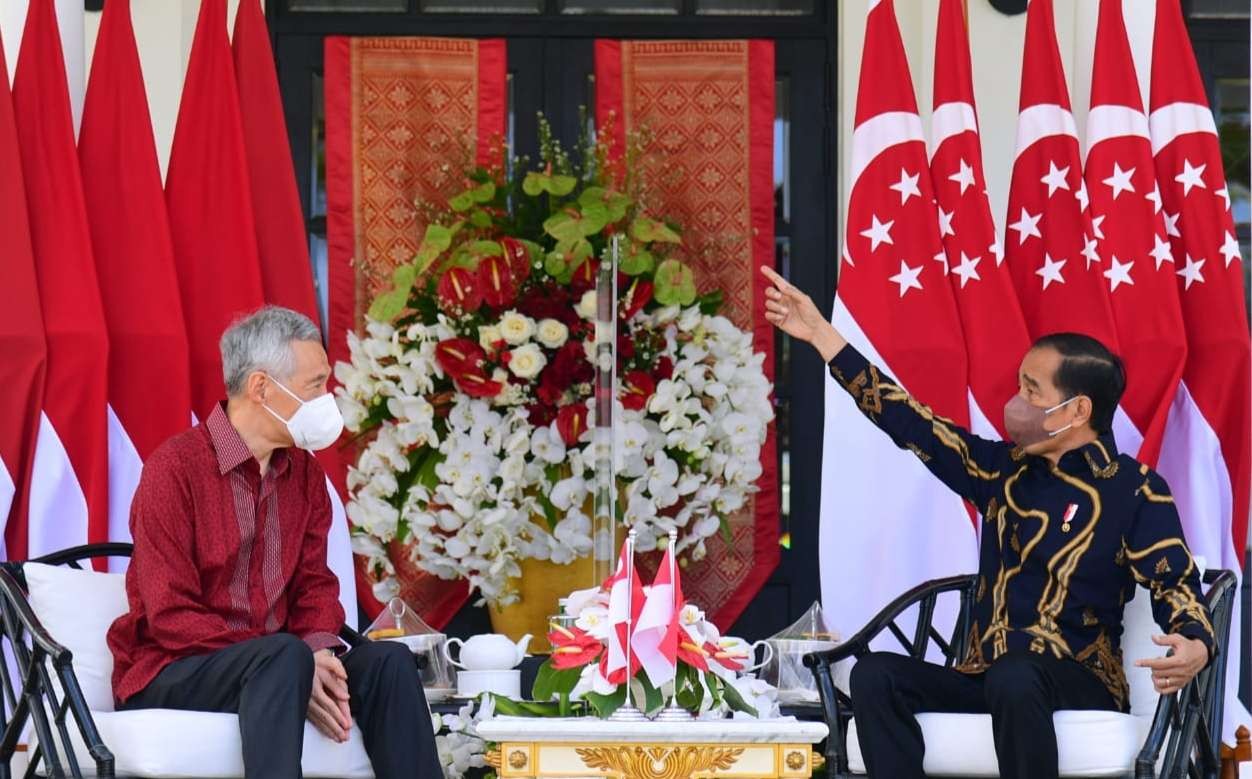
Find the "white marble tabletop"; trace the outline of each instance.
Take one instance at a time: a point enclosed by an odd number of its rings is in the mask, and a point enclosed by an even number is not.
[[[708,743],[767,743],[814,744],[826,738],[829,730],[824,723],[798,720],[790,717],[765,720],[745,719],[729,719],[678,723],[668,722],[617,722],[592,718],[534,718],[498,716],[477,724],[477,731],[482,738],[494,742],[606,742],[679,743],[689,742]]]

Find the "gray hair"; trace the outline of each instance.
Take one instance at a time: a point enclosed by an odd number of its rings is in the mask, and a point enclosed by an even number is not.
[[[290,345],[294,341],[322,341],[321,331],[307,316],[287,308],[270,305],[236,320],[223,334],[220,340],[220,348],[224,379],[228,396],[235,396],[243,392],[248,376],[255,371],[262,371],[280,380],[286,381],[295,370],[294,355]]]

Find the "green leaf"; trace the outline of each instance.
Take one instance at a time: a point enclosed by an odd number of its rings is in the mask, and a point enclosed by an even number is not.
[[[463,222],[458,222],[451,227],[436,224],[428,225],[426,232],[419,247],[415,261],[416,271],[415,276],[424,274],[437,257],[449,248],[455,232],[459,230]]]
[[[582,211],[581,227],[583,236],[591,236],[600,233],[610,221],[608,207],[601,202],[584,207]]]
[[[759,715],[756,709],[746,703],[736,688],[731,684],[724,684],[721,691],[726,704],[734,711],[743,712],[751,716],[756,717]]]
[[[494,181],[488,180],[469,191],[474,202],[481,204],[490,202],[495,197],[496,191],[496,186]]]
[[[720,533],[724,542],[729,545],[733,545],[733,537],[728,518],[719,514],[718,516]]]
[[[569,279],[572,275],[573,269],[562,252],[554,251],[545,255],[545,271],[551,276],[555,278],[563,284],[568,283]]]
[[[529,196],[534,197],[544,192],[560,197],[570,194],[577,184],[577,180],[574,176],[562,175],[550,175],[540,172],[532,171],[527,173],[523,181],[522,188],[524,193]]]
[[[555,696],[568,696],[577,684],[582,672],[582,667],[559,670],[554,668],[550,659],[542,664],[537,673],[532,689],[532,698],[537,701],[549,701]]]
[[[546,188],[551,194],[562,197],[571,193],[577,184],[577,180],[574,176],[564,175],[551,176]]]
[[[539,502],[550,531],[555,532],[556,527],[560,520],[557,509],[551,502],[546,493],[539,492],[537,496]]]
[[[639,241],[649,242],[681,243],[681,236],[669,226],[662,222],[645,217],[638,217],[632,222],[629,232],[632,238]]]
[[[433,491],[439,485],[439,479],[436,473],[436,468],[444,459],[444,455],[436,449],[428,448],[428,451],[417,468],[413,482]]]
[[[469,246],[469,251],[477,257],[496,256],[503,256],[503,247],[497,241],[480,240],[472,242]]]
[[[535,197],[541,194],[545,189],[545,180],[547,177],[540,173],[532,171],[527,173],[523,181],[522,186],[523,191],[527,196]]]
[[[492,218],[489,213],[482,209],[474,209],[469,216],[469,221],[471,225],[480,228],[489,228],[492,224]]]
[[[709,692],[713,702],[714,707],[720,706],[722,699],[722,687],[720,678],[710,672],[705,672],[704,677],[705,685]]]
[[[608,696],[592,692],[586,694],[584,698],[596,712],[597,716],[603,719],[608,717],[624,704],[626,685],[620,685],[616,691]]]
[[[544,231],[560,242],[571,242],[584,237],[582,222],[583,217],[581,212],[575,209],[568,208],[557,212],[546,219],[543,224]]]
[[[702,313],[708,316],[716,315],[721,309],[724,303],[724,294],[722,290],[717,289],[698,296],[698,305]]]
[[[605,206],[610,222],[615,222],[624,218],[631,201],[629,197],[621,193],[601,187],[593,186],[583,191],[578,198],[579,205],[586,208],[594,204]]]
[[[472,189],[461,192],[449,199],[448,204],[453,211],[460,212],[466,211],[473,206],[475,202]]]
[[[674,258],[661,263],[655,274],[655,298],[662,305],[690,305],[696,298],[697,292],[692,269]]]
[[[378,321],[391,322],[403,311],[408,300],[409,294],[418,274],[418,268],[416,264],[405,264],[396,267],[393,272],[392,279],[393,288],[389,291],[378,295],[372,303],[368,313],[370,317]]]
[[[645,704],[643,710],[649,713],[660,710],[665,704],[664,698],[661,692],[653,685],[645,672],[641,672],[635,677],[635,681],[639,683],[644,693],[644,700]]]

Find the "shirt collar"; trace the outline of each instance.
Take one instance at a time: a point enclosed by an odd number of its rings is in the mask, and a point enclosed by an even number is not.
[[[1065,453],[1060,459],[1058,466],[1070,474],[1087,470],[1094,476],[1100,478],[1109,478],[1116,472],[1118,452],[1112,433],[1104,433],[1095,440],[1078,448]]]
[[[214,407],[204,425],[217,458],[220,473],[224,475],[250,460],[255,461],[252,453],[230,421],[225,409],[225,403],[219,402]],[[289,466],[288,452],[285,448],[275,450],[271,456],[271,469],[276,477],[285,473]]]

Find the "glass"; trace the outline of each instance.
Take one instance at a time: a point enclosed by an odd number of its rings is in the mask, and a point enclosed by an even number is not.
[[[807,15],[814,13],[814,0],[696,0],[696,14],[708,15]]]
[[[287,0],[287,10],[294,12],[406,12],[408,8],[408,0]]]
[[[423,12],[434,13],[537,13],[542,11],[543,0],[421,0],[420,7]]]
[[[675,15],[680,12],[681,0],[561,0],[561,12],[567,14],[635,14],[658,15]]]
[[[774,124],[774,153],[773,174],[776,223],[783,224],[789,223],[790,217],[790,91],[789,77],[783,77],[776,80],[776,114]]]
[[[326,215],[326,183],[324,81],[322,74],[314,73],[312,83],[312,145],[310,180],[310,216],[314,218]]]
[[[790,374],[792,361],[792,339],[776,328],[775,337],[775,388],[776,442],[779,460],[780,488],[780,509],[781,531],[785,540],[790,528],[791,504]],[[791,275],[791,254],[790,237],[777,236],[775,240],[776,246],[776,268],[780,274],[789,279]]]
[[[1190,18],[1227,18],[1248,19],[1252,11],[1250,11],[1248,0],[1193,0],[1191,4],[1191,10],[1189,14]]]

